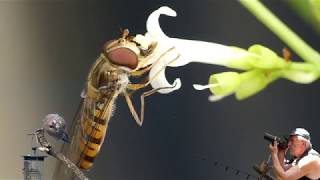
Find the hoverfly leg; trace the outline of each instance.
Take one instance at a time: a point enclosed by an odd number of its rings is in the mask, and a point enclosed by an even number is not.
[[[140,112],[140,118],[138,115],[130,98],[130,94],[126,92],[127,93],[124,93],[125,98],[131,113],[134,118],[136,122],[139,126],[142,126],[144,118],[144,105],[145,107],[144,101],[145,97],[147,97],[155,93],[159,90],[164,89],[170,89],[175,87],[175,84],[174,86],[168,87],[163,87],[150,90],[143,93],[140,98],[141,103]],[[153,79],[154,79],[164,70],[166,66],[172,63],[177,60],[180,56],[179,52],[176,57],[172,60],[166,63],[153,77],[147,78],[142,82],[137,84],[128,84],[127,89],[130,90],[135,91],[143,88],[149,85]],[[161,55],[154,63],[140,70],[131,73],[130,75],[133,76],[138,76],[143,74],[147,72],[156,64],[167,54],[175,49],[176,48],[172,47],[162,54]]]
[[[143,115],[139,115],[142,117],[140,119],[136,111],[130,98],[129,94],[125,93],[124,95],[130,111],[136,122],[139,126],[142,126],[143,120]],[[140,114],[144,113],[141,110]]]
[[[161,72],[165,69],[166,66],[172,63],[177,60],[180,56],[180,54],[178,54],[174,59],[170,61],[157,72],[156,73],[153,77],[149,78],[148,77],[145,81],[145,83],[134,84],[130,84],[126,87],[131,90],[136,90],[141,89],[149,85],[153,79],[155,79],[159,74]]]
[[[130,98],[130,95],[126,93],[124,95],[130,111],[136,122],[139,126],[142,126],[144,119],[145,100],[145,97],[151,96],[159,90],[164,89],[170,89],[176,87],[174,86],[170,87],[165,87],[153,89],[145,92],[140,96],[140,104],[141,102],[140,109],[140,118],[138,115]]]
[[[178,58],[182,55],[178,54],[177,55],[174,59],[170,61],[157,72],[156,72],[154,76],[149,78],[149,79],[145,85],[146,86],[150,84],[152,80],[154,80],[161,72],[165,70],[166,66],[172,63],[178,59],[180,59]],[[165,88],[169,88],[171,87],[167,87]],[[159,88],[162,89],[164,88]]]
[[[135,76],[133,77],[137,76],[140,76],[144,74],[149,71],[152,67],[152,65],[148,65],[150,66],[147,66],[136,71],[130,73],[130,76]]]
[[[130,76],[140,76],[147,72],[154,66],[168,53],[174,50],[176,48],[172,47],[170,48],[160,55],[160,57],[156,60],[152,64],[145,67],[136,71],[130,73]],[[169,64],[172,62],[167,63]]]
[[[139,126],[142,126],[144,119],[144,109],[145,105],[144,102],[144,98],[153,94],[156,93],[159,88],[157,89],[153,89],[149,91],[143,93],[140,97],[140,118],[137,113],[132,102],[129,95],[127,94],[125,94],[126,101],[131,112],[136,122]]]
[[[146,83],[141,83],[143,84],[128,84],[127,88],[134,91],[141,89],[145,87],[146,87]]]

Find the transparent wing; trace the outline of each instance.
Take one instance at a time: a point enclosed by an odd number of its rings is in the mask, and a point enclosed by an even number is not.
[[[80,148],[79,147],[84,131],[82,124],[88,117],[89,116],[94,116],[95,108],[95,103],[96,102],[91,99],[85,98],[83,98],[76,113],[69,131],[70,139],[70,144],[66,143],[62,144],[61,152],[69,159],[74,163],[77,165],[77,164],[81,157],[82,152]],[[53,179],[70,179],[74,176],[71,170],[65,167],[65,166],[62,162],[58,161],[56,165],[56,166]],[[88,113],[88,112],[92,112],[93,113]]]
[[[103,78],[103,66],[105,61],[100,57],[92,67],[88,76],[88,80],[85,93],[82,93],[82,101],[74,119],[69,133],[71,138],[71,144],[64,144],[61,151],[65,156],[82,169],[89,169],[93,164],[93,162],[100,150],[106,133],[108,122],[110,119],[112,110],[113,102],[115,98],[115,92],[108,92],[108,96],[104,95],[100,95],[103,93],[99,89],[100,85],[99,81]],[[72,171],[67,168],[60,162],[57,163],[53,179],[73,179]]]

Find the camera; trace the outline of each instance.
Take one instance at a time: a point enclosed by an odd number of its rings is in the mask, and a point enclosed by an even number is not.
[[[264,134],[264,139],[272,143],[272,145],[274,141],[277,141],[278,143],[278,147],[281,149],[286,149],[288,146],[288,141],[290,139],[286,136],[280,137],[267,133]]]

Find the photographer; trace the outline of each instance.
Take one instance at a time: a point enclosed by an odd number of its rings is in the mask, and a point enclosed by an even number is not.
[[[288,143],[288,147],[284,149],[278,148],[278,142],[274,140],[274,143],[269,145],[271,152],[272,160],[274,168],[274,172],[277,178],[277,179],[288,180],[295,180],[299,179],[301,180],[316,179],[320,179],[320,155],[316,151],[312,149],[311,139],[308,131],[302,128],[297,128],[291,132]],[[289,149],[290,153],[295,159],[289,163],[285,163],[285,153]]]

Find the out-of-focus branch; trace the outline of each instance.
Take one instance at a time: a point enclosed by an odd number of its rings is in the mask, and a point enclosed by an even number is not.
[[[320,35],[320,19],[319,12],[320,14],[319,0],[291,0],[287,1],[283,1],[288,4],[288,6],[294,10],[302,19],[314,28],[316,32]],[[316,10],[319,9],[318,11]]]
[[[266,26],[273,32],[293,50],[301,57],[304,61],[312,63],[316,65],[320,68],[320,54],[315,50],[311,47],[288,27],[268,9],[258,0],[239,0],[240,3],[246,8],[261,22]]]

